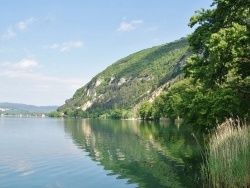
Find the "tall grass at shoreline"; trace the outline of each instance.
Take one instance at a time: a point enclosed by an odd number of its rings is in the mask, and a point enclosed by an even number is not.
[[[205,151],[204,163],[201,168],[201,172],[204,183],[204,187],[216,187],[234,188],[238,187],[245,188],[250,187],[250,127],[247,127],[246,124],[240,122],[240,120],[236,120],[228,119],[216,129],[216,130],[211,136],[207,147]]]

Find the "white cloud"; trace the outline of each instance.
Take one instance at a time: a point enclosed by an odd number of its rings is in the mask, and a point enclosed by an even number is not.
[[[73,41],[69,42],[65,42],[61,44],[53,43],[55,44],[49,45],[44,46],[44,48],[54,49],[58,49],[62,52],[71,51],[69,50],[80,48],[83,46],[83,42],[82,41],[78,41],[72,42]]]
[[[2,36],[3,39],[10,39],[15,37],[16,35],[17,34],[13,31],[11,26],[9,26],[9,27],[6,31]]]
[[[0,77],[17,78],[22,80],[26,79],[36,81],[42,81],[58,83],[71,85],[71,86],[75,85],[79,86],[79,80],[66,79],[50,76],[45,75],[40,73],[36,71],[29,71],[32,70],[34,68],[40,67],[38,62],[33,59],[23,59],[16,63],[6,62],[0,64]]]
[[[28,104],[37,103],[41,103],[41,100],[45,101],[49,101],[50,97],[54,98],[54,101],[58,101],[57,104],[62,104],[65,99],[72,96],[76,89],[80,88],[83,84],[82,80],[78,79],[52,76],[41,73],[39,70],[31,70],[39,65],[35,60],[24,59],[17,63],[4,63],[0,64],[0,80],[4,80],[4,84],[0,87],[8,88],[4,90],[5,94],[1,93],[6,100],[11,100],[8,98],[11,98],[25,102],[30,93],[36,93],[36,97],[31,97],[34,102],[26,102]],[[20,97],[13,94],[12,92],[8,96],[8,91],[12,91],[19,93],[26,93],[25,98],[20,95]],[[16,84],[16,87],[8,87],[14,84]],[[58,97],[58,93],[60,93],[60,97]],[[55,94],[52,94],[53,90]],[[48,102],[45,103],[48,104]]]
[[[83,84],[81,80],[56,77],[42,74],[43,73],[35,72],[30,72],[26,70],[21,70],[13,69],[9,68],[11,69],[0,69],[0,78],[2,78],[6,80],[13,79],[20,81],[21,81],[24,83],[28,82],[32,82],[35,83],[36,86],[41,85],[45,86],[46,84],[46,88],[51,88],[56,86],[59,84],[66,88],[75,90],[81,87]]]
[[[34,22],[34,18],[32,17],[30,17],[30,18],[23,21],[21,21],[18,23],[16,25],[17,28],[22,31],[23,30],[27,29],[28,26]],[[16,37],[16,33],[15,32],[10,25],[8,28],[2,36],[3,39],[10,39]]]
[[[121,22],[119,28],[116,30],[119,32],[123,32],[130,31],[136,29],[136,25],[137,27],[138,25],[143,23],[143,20],[133,20],[129,22],[123,21]]]
[[[22,60],[18,63],[13,65],[14,68],[21,69],[28,69],[38,67],[38,63],[34,60],[30,59],[24,59]]]
[[[16,24],[18,25],[16,25],[19,30],[25,30],[28,26],[29,25],[33,23],[34,22],[34,18],[32,17],[30,17],[30,18],[23,21],[21,21],[18,23]]]
[[[78,42],[69,42],[63,43],[61,49],[60,49],[62,52],[72,50],[70,49],[77,48],[81,48],[83,45],[84,44],[80,41],[76,41]]]
[[[61,105],[65,100],[73,95],[75,91],[83,85],[83,80],[78,78],[70,78],[63,76],[52,76],[45,73],[40,72],[40,69],[34,69],[40,67],[38,63],[32,59],[24,59],[16,63],[11,62],[5,63],[0,63],[0,80],[2,81],[1,86],[0,98],[5,101],[16,102],[38,105],[50,105],[54,104]]]
[[[38,63],[35,60],[31,59],[22,59],[21,61],[17,63],[13,63],[7,62],[3,63],[1,66],[10,70],[12,69],[13,71],[13,69],[18,70],[31,70],[33,68],[38,67]]]

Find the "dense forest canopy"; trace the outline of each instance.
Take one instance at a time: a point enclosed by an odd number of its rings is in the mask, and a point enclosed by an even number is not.
[[[249,94],[250,92],[249,84],[250,66],[250,22],[250,13],[249,9],[250,5],[250,0],[240,0],[236,1],[228,0],[216,0],[213,4],[216,8],[209,10],[203,10],[197,11],[190,21],[190,26],[199,25],[193,34],[189,38],[189,44],[195,54],[190,59],[186,67],[186,74],[203,83],[208,88],[216,89],[222,87],[222,86],[230,88],[244,94]]]
[[[212,5],[213,9],[197,11],[195,15],[190,20],[189,25],[192,27],[198,24],[198,27],[193,34],[189,36],[189,44],[195,54],[188,60],[186,67],[186,76],[193,78],[195,82],[202,85],[201,93],[203,93],[199,102],[204,104],[207,108],[207,112],[206,115],[211,117],[211,122],[221,123],[226,118],[232,116],[238,116],[244,118],[249,117],[249,112],[250,106],[249,102],[250,98],[250,0],[239,0],[235,1],[231,0],[214,0]]]

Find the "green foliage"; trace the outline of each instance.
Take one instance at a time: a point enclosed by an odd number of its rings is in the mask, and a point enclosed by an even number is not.
[[[242,106],[244,106],[243,102],[240,97],[236,91],[230,88],[222,88],[215,90],[206,90],[202,84],[194,83],[193,79],[184,79],[172,85],[167,91],[162,93],[159,97],[156,98],[152,105],[152,117],[155,118],[154,115],[158,117],[167,117],[171,119],[175,119],[180,116],[183,120],[183,123],[191,125],[197,130],[205,132],[217,126],[217,125],[233,115],[236,117],[244,117],[244,114],[242,114]],[[141,105],[141,108],[144,109]]]
[[[88,112],[84,111],[81,109],[76,109],[71,113],[73,114],[69,114],[72,116],[78,118],[76,117],[83,118],[88,118],[89,115]]]
[[[144,103],[140,106],[140,107],[138,111],[139,115],[142,119],[152,119],[152,108],[153,108],[151,103],[150,102],[146,102]]]
[[[245,95],[250,95],[250,25],[249,18],[250,12],[249,8],[250,4],[249,0],[244,0],[236,2],[231,0],[219,0],[214,2],[213,5],[216,5],[216,8],[212,10],[206,10],[198,11],[196,15],[191,18],[190,26],[199,25],[193,34],[189,36],[189,43],[195,53],[189,60],[186,67],[186,75],[190,76],[203,83],[207,88],[230,87]]]
[[[62,116],[61,112],[57,111],[53,111],[49,113],[48,116],[51,117],[62,117]]]
[[[194,97],[189,106],[189,110],[184,117],[186,123],[193,125],[197,129],[203,132],[206,132],[221,123],[227,118],[234,116],[242,117],[241,109],[241,102],[235,91],[229,88],[220,88],[215,91],[209,92],[197,92]]]
[[[108,110],[97,109],[88,111],[83,111],[82,109],[78,108],[74,110],[72,110],[69,108],[65,109],[63,113],[64,118],[65,117],[76,118],[91,118],[110,119],[127,119],[131,117],[131,115],[127,110],[123,109],[119,109],[115,107],[114,109]],[[50,117],[56,117],[58,116],[53,116],[54,114],[58,114],[61,115],[57,117],[59,117],[62,116],[60,112],[53,112]]]
[[[73,115],[73,110],[69,108],[67,108],[63,111],[63,115],[67,117],[72,117]]]
[[[156,120],[158,120],[162,117],[164,117],[164,111],[163,113],[164,109],[164,101],[162,97],[158,97],[153,101],[152,106],[152,118]],[[162,92],[161,96],[165,95]]]
[[[193,85],[190,79],[184,79],[172,85],[166,93],[162,95],[161,96],[165,102],[165,107],[164,105],[163,112],[164,116],[174,119],[178,117],[179,116],[184,117],[189,110],[190,108],[190,102],[197,91],[197,88],[193,86]]]
[[[202,121],[206,124],[216,123],[215,118],[219,124],[227,117],[232,116],[248,117],[250,107],[249,103],[250,95],[250,27],[249,22],[250,8],[249,10],[250,1],[246,0],[238,1],[237,2],[230,0],[216,0],[213,4],[216,8],[209,10],[204,10],[198,11],[196,15],[191,18],[190,23],[191,27],[197,24],[200,24],[193,34],[189,36],[189,43],[192,49],[195,53],[187,62],[185,69],[186,76],[194,78],[197,83],[202,83],[203,89],[201,93],[195,97],[191,104],[195,108],[202,111],[203,116]],[[202,105],[204,106],[202,110]]]
[[[112,110],[109,116],[111,119],[122,119],[122,110],[118,109],[113,109],[115,110]]]

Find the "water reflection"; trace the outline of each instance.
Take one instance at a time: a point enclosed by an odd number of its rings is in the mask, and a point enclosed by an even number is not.
[[[176,126],[165,123],[160,123],[136,121],[123,121],[101,120],[87,120],[65,119],[65,131],[71,135],[76,145],[88,153],[89,157],[104,167],[104,170],[110,170],[109,175],[118,175],[118,178],[129,179],[127,183],[137,183],[141,187],[199,187],[198,175],[200,158],[197,146],[191,135],[191,130],[184,126]]]

